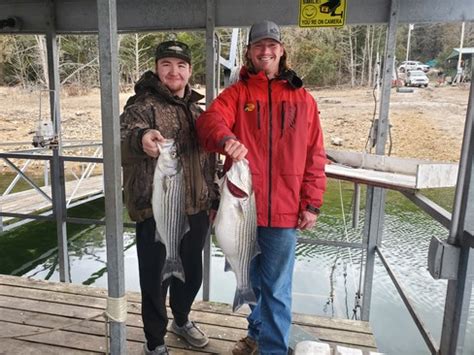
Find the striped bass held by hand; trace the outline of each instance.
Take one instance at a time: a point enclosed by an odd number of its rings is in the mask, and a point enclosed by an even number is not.
[[[233,164],[221,181],[221,198],[215,221],[215,232],[218,243],[226,258],[226,272],[230,269],[235,273],[237,285],[233,305],[234,312],[244,304],[256,304],[256,298],[250,282],[250,262],[260,251],[257,242],[257,217],[255,195],[252,186],[252,178],[247,160],[233,161]]]
[[[185,213],[185,191],[183,171],[177,152],[175,143],[173,139],[168,139],[163,143],[158,145],[160,153],[155,169],[153,183],[152,206],[154,218],[156,223],[156,233],[155,240],[160,242],[165,246],[166,252],[166,258],[162,274],[162,281],[172,276],[176,277],[184,283],[185,277],[182,262],[179,254],[181,241],[183,237],[190,229],[187,216]]]

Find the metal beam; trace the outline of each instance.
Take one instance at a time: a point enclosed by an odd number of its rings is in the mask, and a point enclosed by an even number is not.
[[[53,147],[53,158],[51,161],[51,169],[52,179],[51,184],[53,211],[56,221],[56,229],[58,244],[58,256],[60,281],[69,283],[71,281],[69,264],[67,236],[66,215],[67,217],[66,206],[65,179],[64,172],[64,165],[59,156],[59,152],[57,147]]]
[[[122,0],[117,3],[117,16],[118,30],[129,32],[164,30],[188,30],[205,29],[207,20],[207,0]],[[218,0],[216,4],[216,27],[245,27],[264,18],[271,19],[283,26],[294,26],[298,24],[299,2],[292,0],[256,0]],[[451,22],[474,21],[474,2],[470,0],[400,0],[399,23]],[[57,33],[95,33],[99,30],[96,22],[97,12],[94,0],[56,0],[55,5]],[[49,16],[48,4],[43,0],[0,0],[0,14],[7,16],[15,16],[21,19],[22,27],[20,31],[8,29],[0,30],[0,33],[46,33],[48,29],[47,20]],[[349,0],[347,4],[347,15],[346,24],[375,24],[388,23],[390,18],[390,0]]]
[[[450,213],[425,196],[417,192],[416,193],[405,191],[401,191],[401,193],[430,216],[441,224],[449,230],[451,223],[451,213]]]
[[[58,46],[55,28],[56,18],[54,0],[48,0],[47,3],[49,10],[48,30],[46,34],[47,60],[49,92],[51,121],[53,122],[55,132],[57,135],[59,146],[59,151],[61,154],[61,149],[62,143],[60,139],[61,129],[60,100],[60,89],[59,66]]]
[[[432,354],[438,354],[438,346],[435,340],[429,331],[416,310],[409,297],[405,292],[400,282],[395,273],[389,265],[382,251],[378,248],[376,248],[377,254],[379,255],[380,259],[399,294],[406,307],[415,323],[423,338],[426,344],[430,350]]]
[[[105,229],[107,250],[108,294],[108,311],[112,300],[119,305],[124,303],[125,291],[123,241],[123,206],[121,184],[121,171],[119,109],[118,42],[116,4],[115,0],[97,0],[97,4],[99,35],[99,54],[100,70],[102,126],[104,169],[105,215],[106,225]],[[123,307],[116,307],[118,315],[114,315],[114,319],[110,320],[110,346],[111,354],[125,354],[127,350],[125,316],[123,316]]]
[[[361,315],[362,320],[368,321],[370,317],[370,309],[375,261],[375,252],[376,248],[381,246],[382,234],[383,234],[385,201],[386,192],[383,188],[367,186],[366,213],[364,228],[364,237],[367,244],[366,257]],[[387,31],[381,95],[376,143],[376,154],[384,156],[389,122],[389,108],[392,73],[396,43],[396,32],[399,20],[399,0],[392,0],[390,10],[390,19]]]
[[[440,355],[457,354],[462,354],[463,350],[472,289],[472,283],[474,276],[474,252],[470,245],[472,241],[474,212],[474,88],[471,84],[461,155],[459,171],[454,203],[451,228],[448,243],[459,246],[460,252],[457,280],[448,280],[448,285],[445,304],[440,350]],[[466,230],[472,237],[466,237]],[[464,237],[469,239],[464,242]]]
[[[314,239],[304,238],[298,237],[297,240],[298,243],[314,245],[318,245],[331,246],[349,248],[357,249],[361,249],[365,248],[365,245],[361,243],[353,242],[349,242],[333,240]]]
[[[216,56],[215,37],[215,14],[216,0],[206,0],[206,9],[207,13],[206,24],[206,106],[209,107],[209,106],[216,95],[215,74],[215,69],[217,54]],[[203,301],[210,301],[210,293],[211,275],[210,271],[211,257],[211,225],[205,242],[204,249],[203,276]]]

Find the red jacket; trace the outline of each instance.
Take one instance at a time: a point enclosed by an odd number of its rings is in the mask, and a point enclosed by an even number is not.
[[[287,80],[279,79],[268,80],[263,71],[258,74],[249,74],[244,67],[241,71],[241,80],[229,87],[217,97],[207,111],[200,115],[196,123],[199,140],[206,150],[223,153],[223,146],[227,138],[235,137],[248,148],[247,158],[250,164],[257,206],[258,225],[268,227],[297,227],[299,212],[306,209],[308,205],[318,208],[322,205],[326,182],[324,170],[326,159],[317,105],[314,99],[304,88],[293,88]],[[226,159],[225,170],[231,166],[230,159]]]

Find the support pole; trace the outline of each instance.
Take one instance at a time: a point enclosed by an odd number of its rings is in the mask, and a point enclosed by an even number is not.
[[[461,33],[460,44],[459,49],[459,53],[457,65],[457,71],[455,79],[455,83],[460,83],[463,75],[462,60],[463,44],[464,40],[465,26],[465,22],[462,22]]]
[[[66,223],[67,213],[65,206],[65,186],[64,163],[61,159],[61,143],[59,138],[61,129],[60,119],[59,102],[60,81],[59,80],[59,62],[56,32],[56,14],[54,0],[48,0],[49,13],[48,30],[46,35],[48,78],[51,120],[53,123],[58,145],[53,147],[53,155],[51,172],[52,174],[52,191],[53,209],[56,219],[58,247],[60,282],[70,282],[70,275],[68,254],[67,233],[67,227]],[[45,164],[45,185],[47,182],[46,174],[47,170],[47,164]]]
[[[474,253],[472,247],[472,240],[465,240],[465,238],[473,238],[474,232],[474,85],[471,84],[469,100],[460,161],[450,233],[447,242],[460,248],[457,279],[448,281],[440,348],[440,355],[462,354],[463,350],[472,289],[472,283],[474,276]],[[470,232],[471,237],[464,237],[464,231]],[[474,62],[472,68],[474,69]]]
[[[58,246],[58,257],[60,281],[69,283],[71,281],[70,276],[67,239],[67,229],[66,222],[67,214],[65,204],[66,204],[65,187],[64,164],[60,157],[60,155],[58,147],[53,147],[52,150],[53,154],[51,162],[51,166],[52,178],[51,185],[53,208],[56,223]]]
[[[375,251],[377,247],[381,245],[383,231],[385,200],[386,191],[383,188],[367,186],[366,209],[366,214],[364,228],[364,241],[366,244],[366,257],[364,277],[364,285],[362,297],[362,304],[361,317],[363,321],[368,321],[370,317],[370,309],[374,271],[375,259]],[[390,16],[387,31],[381,94],[377,134],[375,152],[379,155],[384,155],[388,132],[389,122],[389,108],[396,44],[396,33],[398,24],[399,12],[399,0],[391,0]]]
[[[60,156],[62,154],[61,129],[60,100],[60,89],[59,66],[59,60],[57,40],[55,25],[55,8],[53,0],[49,0],[48,3],[50,10],[49,30],[46,34],[47,57],[48,73],[50,108],[51,121],[53,122],[55,134],[57,135]]]
[[[216,95],[215,74],[215,65],[217,57],[216,55],[215,38],[215,0],[206,0],[207,17],[206,18],[206,107],[210,107],[209,106]],[[211,233],[209,233],[205,243],[204,250],[203,275],[203,295],[202,297],[204,301],[209,301],[210,297],[210,291],[211,277],[210,273],[211,259]]]
[[[360,192],[361,194],[360,184],[356,183],[354,183],[353,203],[352,210],[352,217],[353,215],[352,222],[352,226],[353,228],[357,228],[359,224],[360,210]]]
[[[97,0],[98,18],[101,97],[102,129],[104,165],[105,218],[106,222],[105,230],[107,250],[108,296],[115,301],[124,300],[125,291],[123,243],[123,207],[121,181],[120,127],[119,122],[119,90],[117,25],[116,0]],[[126,354],[126,328],[125,319],[110,320],[110,346],[111,354]],[[126,318],[126,306],[125,309],[125,316],[119,318]],[[112,301],[108,300],[108,308]]]
[[[414,25],[413,24],[409,24],[408,35],[407,41],[406,58],[405,60],[408,61],[409,59],[410,46],[411,38],[411,33],[414,27]]]

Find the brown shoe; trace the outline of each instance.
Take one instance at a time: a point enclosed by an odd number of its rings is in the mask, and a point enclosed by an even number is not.
[[[254,355],[258,353],[258,349],[257,342],[253,339],[248,336],[247,336],[237,341],[232,350],[232,354],[235,355]]]

